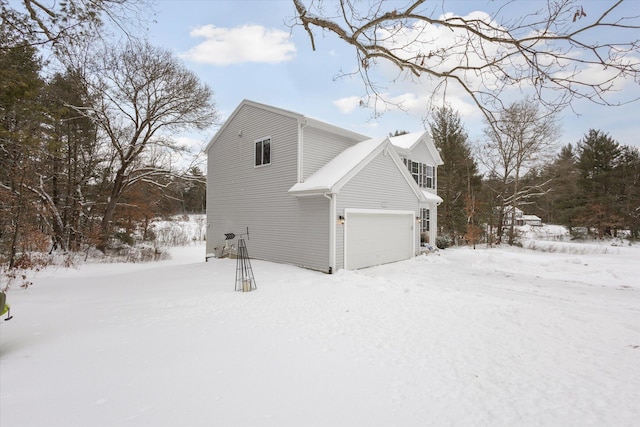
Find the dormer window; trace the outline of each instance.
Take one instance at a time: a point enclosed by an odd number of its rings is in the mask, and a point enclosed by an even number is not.
[[[425,163],[415,162],[409,159],[404,159],[405,164],[411,173],[411,174],[418,185],[423,188],[435,188],[434,167],[426,164]]]
[[[271,162],[271,152],[270,148],[271,142],[270,138],[264,138],[266,139],[256,140],[255,143],[255,161],[254,165],[257,166],[269,165]]]

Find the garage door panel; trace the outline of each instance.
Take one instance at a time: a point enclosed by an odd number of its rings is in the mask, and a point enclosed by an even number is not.
[[[414,213],[352,213],[347,216],[345,242],[346,268],[355,269],[403,260],[413,257],[414,234]]]

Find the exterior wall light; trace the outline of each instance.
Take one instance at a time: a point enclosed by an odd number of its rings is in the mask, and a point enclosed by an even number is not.
[[[416,222],[419,223],[423,222],[422,221],[421,217],[417,216],[416,218]]]
[[[346,224],[345,223],[345,217],[341,215],[341,216],[338,217],[338,222],[342,225]]]

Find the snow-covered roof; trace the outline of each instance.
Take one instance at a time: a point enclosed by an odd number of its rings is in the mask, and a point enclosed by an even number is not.
[[[423,142],[433,159],[436,165],[442,165],[443,161],[430,136],[428,131],[422,131],[391,137],[389,138],[392,145],[403,152],[407,153],[413,150],[418,143]]]
[[[295,184],[289,191],[291,193],[304,193],[315,194],[323,192],[336,192],[340,188],[336,188],[339,184],[345,182],[365,165],[368,158],[376,155],[384,146],[388,140],[387,138],[373,138],[356,144],[346,149],[333,159],[305,180],[305,182]]]
[[[427,201],[432,202],[436,202],[434,203],[439,204],[443,202],[443,199],[427,190],[422,190],[422,192],[427,200]]]
[[[504,213],[506,214],[510,214],[514,208],[512,205],[506,205],[508,206],[504,206]],[[517,207],[515,207],[515,212],[517,216],[522,216],[523,212],[524,211]]]
[[[405,134],[397,136],[391,137],[389,139],[392,144],[397,147],[408,150],[412,148],[421,138],[427,131],[421,131],[423,132],[418,132]]]
[[[526,214],[521,217],[526,221],[541,221],[541,218],[535,215],[526,215]]]

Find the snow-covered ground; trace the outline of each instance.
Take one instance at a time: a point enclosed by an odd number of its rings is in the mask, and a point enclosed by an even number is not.
[[[204,261],[204,245],[174,248],[172,260],[146,264],[89,264],[74,268],[41,271],[30,288],[10,290],[13,319],[0,325],[0,426],[360,426],[637,426],[640,422],[640,247],[607,247],[608,251],[586,250],[545,252],[514,248],[454,248],[406,261],[353,272],[340,271],[331,275],[256,260],[252,261],[258,291],[247,293],[234,292],[236,261],[227,259]]]

